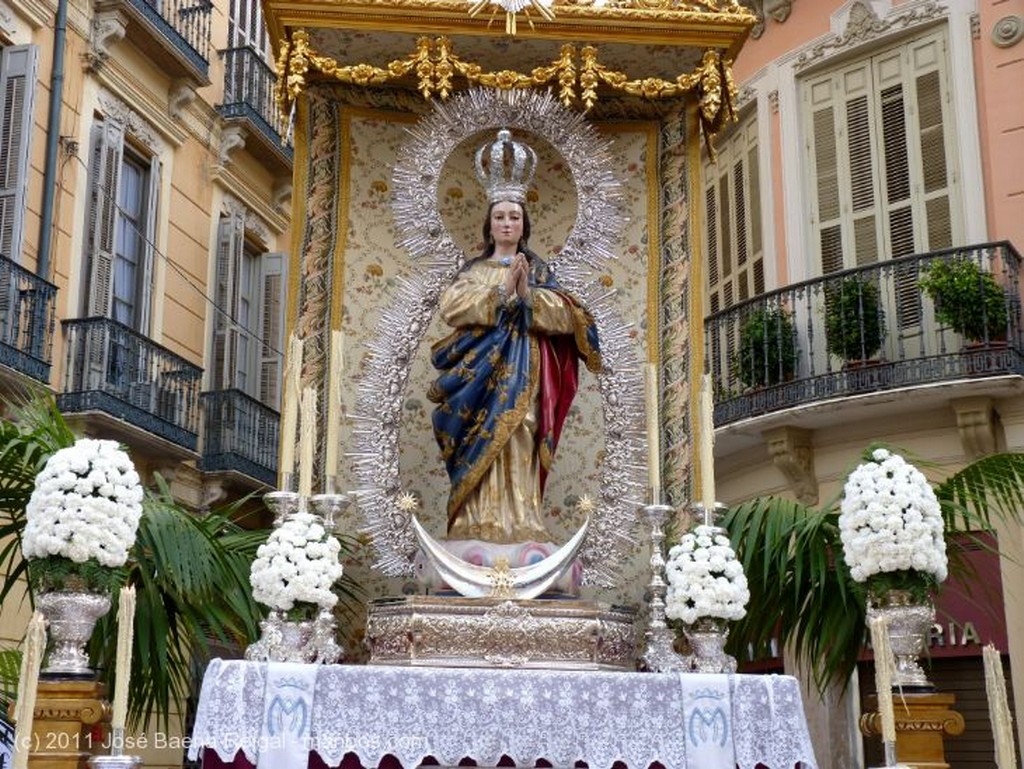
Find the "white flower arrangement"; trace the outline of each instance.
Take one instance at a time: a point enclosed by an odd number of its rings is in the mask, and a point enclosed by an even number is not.
[[[22,553],[28,559],[63,557],[79,565],[94,560],[104,567],[117,568],[126,564],[129,551],[134,544],[142,509],[143,491],[139,477],[129,456],[112,440],[78,439],[73,446],[55,452],[35,479],[35,487],[26,508],[26,523],[22,540]]]
[[[298,604],[313,604],[323,609],[332,609],[338,600],[331,588],[342,575],[344,569],[339,562],[340,543],[334,536],[327,536],[324,528],[317,517],[307,512],[299,512],[291,515],[271,533],[266,542],[259,548],[251,568],[250,579],[254,599],[272,609],[290,611]]]
[[[947,561],[943,520],[936,495],[924,475],[900,456],[885,449],[877,449],[872,452],[872,461],[859,465],[849,476],[844,487],[839,523],[845,559],[854,580],[863,583],[891,572],[910,572],[926,583],[945,581],[947,574]]]
[[[727,620],[738,620],[745,616],[745,607],[750,597],[747,580],[727,537],[720,528],[701,525],[682,537],[679,543],[670,549],[666,568],[668,581],[666,597],[666,617],[690,624],[702,617],[715,617]]]

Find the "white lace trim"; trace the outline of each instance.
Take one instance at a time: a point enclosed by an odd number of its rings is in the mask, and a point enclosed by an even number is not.
[[[520,765],[532,765],[541,757],[560,768],[584,760],[591,769],[605,769],[620,760],[633,769],[640,769],[658,761],[668,769],[686,768],[686,719],[680,682],[677,674],[324,665],[318,667],[311,725],[312,746],[329,766],[338,765],[346,752],[354,752],[364,766],[377,766],[385,754],[392,754],[406,767],[417,767],[428,755],[451,767],[467,756],[481,765],[494,766],[504,754]],[[733,675],[729,679],[735,756],[738,769],[753,769],[759,762],[772,769],[816,766],[796,679],[788,676]],[[259,758],[266,663],[213,660],[204,679],[188,757],[196,759],[202,747],[213,749],[224,760],[231,760],[240,749],[253,765]]]

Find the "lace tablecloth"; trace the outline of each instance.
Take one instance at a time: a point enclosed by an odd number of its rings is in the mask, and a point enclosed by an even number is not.
[[[657,761],[669,769],[686,768],[686,745],[689,738],[716,739],[723,734],[710,718],[685,717],[680,675],[618,672],[439,668],[332,665],[318,667],[309,730],[311,746],[330,767],[339,764],[346,753],[354,753],[365,767],[377,766],[386,754],[394,755],[404,767],[415,767],[430,755],[443,765],[453,766],[466,756],[485,766],[495,766],[503,755],[530,767],[541,757],[556,767],[570,767],[582,760],[592,769],[605,769],[620,760],[632,769],[644,769]],[[816,767],[796,679],[786,676],[730,675],[729,680],[733,745],[738,768],[751,769],[760,764],[773,769],[798,766]],[[213,660],[204,678],[189,754],[194,760],[205,747],[228,762],[241,750],[252,765],[259,759],[267,668],[265,663]]]

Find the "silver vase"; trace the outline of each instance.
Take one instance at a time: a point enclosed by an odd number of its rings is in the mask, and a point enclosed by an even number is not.
[[[312,620],[294,621],[284,620],[281,624],[281,642],[278,648],[278,661],[287,662],[311,663],[316,655],[312,643],[314,624]]]
[[[896,672],[892,682],[893,688],[913,688],[929,690],[934,688],[917,660],[925,650],[929,632],[933,626],[935,614],[934,604],[929,601],[922,603],[914,600],[909,590],[890,590],[881,596],[868,600],[867,617],[884,617],[888,623],[890,643],[895,658]]]
[[[245,653],[246,660],[259,661],[311,663],[318,659],[318,650],[314,640],[316,625],[315,620],[293,621],[287,620],[278,611],[271,611],[266,620],[261,623],[262,634],[260,639],[248,647]]]
[[[725,653],[724,649],[729,633],[728,620],[716,617],[698,617],[694,622],[684,625],[684,633],[691,647],[691,671],[701,673],[736,673],[737,663],[734,657]]]
[[[36,607],[46,618],[48,626],[49,649],[46,666],[40,671],[46,676],[95,677],[95,672],[88,665],[89,660],[84,648],[91,636],[97,621],[111,609],[110,596],[83,592],[55,591],[41,593],[36,600]]]

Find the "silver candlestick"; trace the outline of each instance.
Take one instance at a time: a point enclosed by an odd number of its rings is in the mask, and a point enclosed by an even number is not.
[[[326,493],[312,496],[308,499],[314,513],[319,516],[326,532],[332,535],[337,525],[337,517],[349,507],[350,499],[348,495],[337,493]]]
[[[642,658],[648,669],[653,672],[675,672],[689,669],[689,662],[686,657],[677,653],[673,648],[674,634],[665,623],[665,605],[666,583],[663,577],[665,562],[662,552],[662,544],[665,536],[663,528],[672,508],[662,504],[650,504],[643,507],[644,516],[650,529],[651,549],[650,564],[651,572],[648,628],[645,633],[646,648]]]
[[[263,495],[263,499],[268,508],[274,513],[273,527],[276,528],[280,527],[284,520],[294,513],[299,511],[302,501],[298,493],[284,490],[275,490]]]

